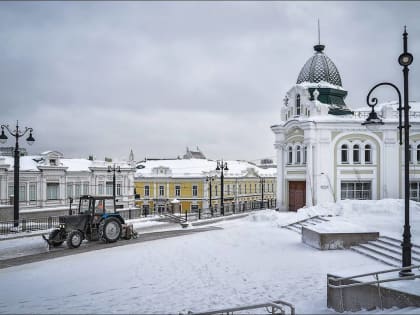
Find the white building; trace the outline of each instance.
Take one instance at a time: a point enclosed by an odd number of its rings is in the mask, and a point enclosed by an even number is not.
[[[399,145],[398,117],[397,102],[382,104],[375,107],[384,124],[376,130],[369,130],[362,125],[371,110],[369,107],[349,109],[344,100],[347,93],[342,86],[340,75],[335,65],[324,53],[324,45],[316,45],[314,55],[306,62],[299,75],[296,84],[287,92],[281,110],[280,123],[271,127],[275,135],[275,146],[277,154],[277,205],[280,210],[296,210],[304,206],[309,206],[324,202],[332,202],[343,199],[368,199],[403,198],[404,194],[404,151],[404,147]],[[410,193],[412,199],[419,200],[420,172],[420,103],[412,102],[410,113],[410,137],[411,147],[410,180],[411,184]]]
[[[116,172],[116,188],[117,204],[126,207],[134,207],[134,176],[135,168],[133,163],[126,162],[116,163],[85,159],[64,158],[62,153],[55,151],[48,151],[38,155],[20,156],[20,163],[19,190],[20,208],[23,209],[68,206],[70,196],[76,202],[78,197],[85,194],[100,195],[113,195],[113,173],[108,171],[108,166],[120,168],[120,172]],[[0,196],[1,204],[11,204],[14,192],[14,175],[13,168],[14,162],[13,157],[5,156],[0,156]]]

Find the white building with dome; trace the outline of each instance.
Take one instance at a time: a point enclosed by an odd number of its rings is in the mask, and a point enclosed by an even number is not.
[[[344,199],[367,199],[404,198],[404,153],[399,141],[397,102],[376,105],[375,109],[385,124],[376,130],[369,130],[362,125],[371,110],[369,107],[353,108],[344,103],[347,92],[343,87],[338,69],[324,51],[325,46],[316,44],[314,54],[305,64],[300,72],[297,81],[286,94],[281,109],[281,115],[279,123],[270,127],[275,135],[275,145],[277,156],[277,208],[284,211],[295,211],[301,207],[314,205],[324,202],[333,202]],[[415,200],[420,201],[420,103],[410,102],[410,148],[410,197]]]

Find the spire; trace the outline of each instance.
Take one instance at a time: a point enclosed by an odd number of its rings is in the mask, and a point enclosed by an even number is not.
[[[314,46],[314,50],[317,52],[321,52],[320,53],[324,50],[325,46],[326,45],[321,45],[320,40],[320,21],[318,18],[318,44]]]

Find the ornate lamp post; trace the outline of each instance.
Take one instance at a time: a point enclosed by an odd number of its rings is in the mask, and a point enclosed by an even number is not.
[[[214,180],[214,176],[207,176],[206,179],[207,183],[208,181],[209,193],[209,206],[212,218],[214,215],[212,204],[212,183]]]
[[[18,139],[24,136],[29,130],[29,135],[26,140],[29,145],[33,144],[35,140],[32,135],[33,129],[31,128],[25,127],[25,130],[22,131],[19,129],[18,120],[16,124],[16,128],[13,132],[9,129],[9,125],[1,125],[0,143],[4,144],[8,138],[4,132],[5,128],[11,136],[15,138],[14,163],[14,227],[19,227],[19,182],[20,160],[20,155]]]
[[[261,204],[260,208],[263,209],[264,205],[264,192],[265,182],[265,178],[261,177],[260,178],[259,182],[260,180],[261,194]]]
[[[224,171],[227,171],[228,169],[227,162],[224,162],[222,159],[221,161],[217,161],[217,164],[216,171],[221,171],[221,178],[220,176],[221,184],[221,198],[220,196],[221,202],[221,214],[223,217],[225,213],[224,210]]]
[[[398,95],[399,107],[398,106],[399,116],[400,144],[402,146],[402,130],[404,130],[404,199],[405,219],[402,245],[402,267],[407,267],[411,266],[411,249],[412,247],[411,240],[409,210],[409,163],[410,158],[409,145],[409,130],[410,126],[409,121],[409,108],[408,74],[409,70],[408,67],[413,61],[413,55],[407,52],[407,35],[406,28],[404,28],[403,39],[403,53],[399,56],[398,61],[403,68],[404,90],[404,105],[402,108],[401,99],[401,94],[398,88],[393,83],[383,82],[376,85],[370,90],[367,96],[367,103],[372,109],[367,120],[361,124],[366,126],[378,124],[384,124],[377,115],[374,109],[378,102],[377,98],[370,98],[371,93],[379,86],[389,86],[395,89]],[[401,277],[413,275],[410,268],[399,272]],[[404,117],[404,121],[402,123],[402,116]]]
[[[116,174],[115,174],[116,172],[120,173],[121,171],[120,166],[116,167],[116,166],[114,163],[113,166],[108,166],[108,173],[113,173],[113,194],[114,210],[116,207]]]

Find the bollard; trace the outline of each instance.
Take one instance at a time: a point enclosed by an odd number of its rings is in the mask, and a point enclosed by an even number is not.
[[[24,217],[22,220],[22,230],[23,232],[26,231],[26,220]]]

